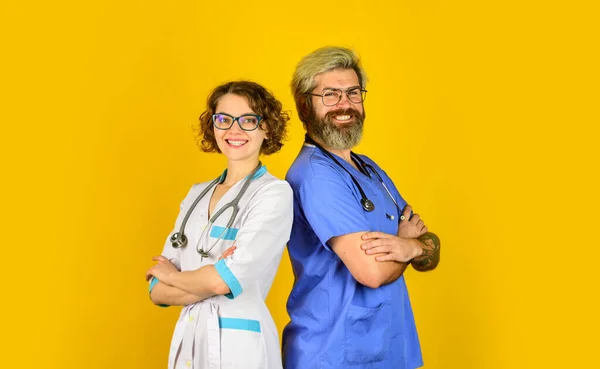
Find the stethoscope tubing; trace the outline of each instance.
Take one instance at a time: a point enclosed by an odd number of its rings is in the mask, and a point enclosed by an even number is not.
[[[211,216],[207,225],[204,229],[196,245],[197,252],[203,257],[208,257],[208,254],[222,238],[227,230],[232,226],[239,211],[239,202],[247,190],[251,182],[260,168],[262,167],[262,163],[260,161],[257,166],[246,178],[241,189],[233,200],[226,204],[214,214]],[[206,194],[221,180],[221,176],[219,176],[210,183],[196,198],[188,210],[178,231],[171,236],[170,239],[173,248],[182,248],[187,246],[187,238],[184,232],[186,226],[189,218],[197,205]],[[206,230],[213,227],[214,222],[229,208],[233,208],[232,214],[229,219],[226,226],[212,246],[206,251],[200,248],[200,242],[206,234]]]
[[[317,143],[306,133],[305,142],[314,146],[331,159],[340,167],[345,171],[346,171],[361,194],[361,204],[364,210],[368,212],[371,212],[375,210],[375,204],[369,199],[368,199],[363,189],[355,178],[332,154]],[[371,177],[368,170],[369,169],[375,174],[390,197],[395,205],[399,216],[401,215],[401,211],[397,202],[385,184],[382,178],[372,165],[366,163],[357,155],[353,152],[351,152],[351,157],[360,165],[367,176]]]

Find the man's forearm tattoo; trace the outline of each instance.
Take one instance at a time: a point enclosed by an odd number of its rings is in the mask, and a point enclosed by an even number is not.
[[[413,267],[418,270],[422,271],[431,270],[435,268],[439,262],[440,258],[440,241],[438,237],[432,233],[428,232],[417,238],[422,243],[423,247],[423,254],[419,257],[414,259],[412,262]]]

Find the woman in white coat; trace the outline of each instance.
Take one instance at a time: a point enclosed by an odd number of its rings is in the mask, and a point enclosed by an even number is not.
[[[175,328],[169,355],[168,368],[219,369],[223,368],[268,369],[281,368],[280,346],[276,327],[264,302],[277,270],[285,245],[289,239],[293,215],[293,194],[287,182],[274,178],[259,161],[259,155],[276,153],[281,148],[289,117],[282,109],[281,103],[265,88],[253,82],[237,81],[218,86],[208,97],[206,111],[201,115],[199,141],[204,152],[220,152],[227,157],[227,168],[217,179],[193,186],[183,201],[173,230],[167,239],[162,254],[152,259],[157,263],[148,270],[146,277],[150,282],[150,298],[155,304],[163,306],[175,305],[184,306]],[[233,214],[233,207],[227,207],[238,199],[239,213]]]

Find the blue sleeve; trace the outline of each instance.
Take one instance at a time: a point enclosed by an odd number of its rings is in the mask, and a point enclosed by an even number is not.
[[[224,259],[220,259],[215,265],[216,270],[223,280],[226,283],[231,292],[225,295],[227,298],[232,299],[236,297],[242,293],[243,289],[239,281],[228,266],[226,264]]]
[[[306,220],[326,249],[331,249],[327,243],[331,238],[358,232],[370,231],[371,227],[360,204],[360,199],[350,185],[339,176],[331,176],[327,178],[317,177],[303,183],[299,189],[297,195]]]
[[[153,276],[150,281],[149,286],[149,295],[152,291],[152,290],[159,281],[156,277]],[[158,304],[159,307],[169,307],[169,305],[163,304]]]

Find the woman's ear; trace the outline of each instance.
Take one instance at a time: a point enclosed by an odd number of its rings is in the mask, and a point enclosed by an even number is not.
[[[265,133],[265,140],[268,140],[270,135],[268,128],[265,121],[261,124],[261,128]]]

